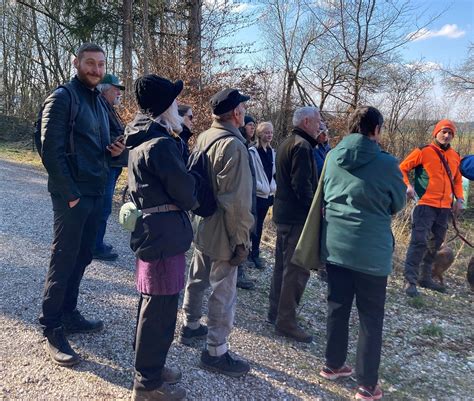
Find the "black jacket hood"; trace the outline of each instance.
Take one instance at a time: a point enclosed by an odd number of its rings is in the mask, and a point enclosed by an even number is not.
[[[125,129],[125,144],[127,148],[132,149],[137,147],[143,143],[157,136],[158,132],[162,133],[166,136],[166,130],[156,122],[152,120],[150,116],[139,112],[135,117],[133,121],[128,124]],[[154,126],[155,129],[151,130],[149,127]]]

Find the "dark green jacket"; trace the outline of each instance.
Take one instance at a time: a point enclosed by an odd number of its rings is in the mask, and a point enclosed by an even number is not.
[[[326,170],[323,182],[325,216],[322,223],[321,244],[321,257],[322,261],[376,276],[385,276],[391,273],[394,242],[391,230],[391,216],[401,210],[405,205],[406,198],[405,194],[406,188],[399,168],[397,159],[388,153],[381,150],[377,143],[358,133],[347,135],[328,156]]]

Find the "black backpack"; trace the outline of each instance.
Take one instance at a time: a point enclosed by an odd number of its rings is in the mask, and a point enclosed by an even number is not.
[[[75,120],[78,114],[79,110],[79,101],[75,90],[70,82],[60,85],[55,89],[55,91],[61,88],[65,89],[68,93],[71,99],[70,115],[69,122],[69,149],[67,153],[74,154],[74,148],[73,135]],[[42,158],[41,126],[42,116],[45,104],[43,103],[38,113],[38,116],[35,125],[34,136],[34,140],[37,151],[40,157]]]
[[[217,204],[213,189],[211,178],[209,175],[210,168],[210,161],[207,153],[212,146],[218,141],[224,138],[235,136],[234,134],[226,134],[216,138],[212,141],[202,150],[193,150],[190,155],[188,161],[188,166],[187,164],[188,171],[199,178],[198,183],[197,198],[199,205],[199,207],[193,210],[193,213],[202,217],[208,217],[214,214],[217,208]]]

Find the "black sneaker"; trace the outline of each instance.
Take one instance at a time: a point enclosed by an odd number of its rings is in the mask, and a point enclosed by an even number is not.
[[[217,357],[210,356],[208,350],[203,350],[201,356],[199,366],[210,371],[221,373],[228,376],[237,378],[242,376],[249,372],[250,366],[247,362],[240,360],[232,358],[229,352]]]
[[[118,258],[118,254],[109,250],[105,250],[101,251],[94,251],[93,254],[93,259],[99,260],[110,261],[116,260]]]
[[[49,329],[45,329],[44,334],[46,338],[46,347],[47,351],[53,362],[61,366],[72,366],[78,363],[80,359],[76,352],[72,349],[68,341],[65,336],[64,329],[62,326],[57,328]]]
[[[207,335],[208,331],[208,330],[207,326],[201,324],[197,329],[192,329],[186,326],[182,326],[180,336],[180,342],[185,345],[191,345],[193,344],[194,340],[205,339]]]
[[[78,310],[74,310],[73,312],[68,313],[64,313],[61,319],[63,325],[66,332],[71,333],[88,333],[97,332],[102,330],[104,326],[103,321],[99,320],[86,320]]]
[[[442,293],[444,293],[446,292],[446,288],[440,284],[439,284],[435,282],[431,279],[427,279],[429,280],[421,280],[417,283],[422,287],[425,288]]]
[[[178,401],[186,399],[186,390],[178,386],[171,386],[164,382],[159,388],[152,390],[148,391],[140,389],[133,389],[132,396],[132,401]]]

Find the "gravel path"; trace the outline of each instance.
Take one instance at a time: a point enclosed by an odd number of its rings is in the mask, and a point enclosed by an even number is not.
[[[52,214],[49,196],[46,189],[46,175],[43,171],[0,160],[1,195],[0,200],[0,321],[2,329],[0,333],[0,398],[7,399],[125,399],[129,398],[133,372],[132,342],[138,297],[134,285],[134,258],[128,246],[128,236],[111,217],[106,240],[114,245],[121,257],[115,262],[93,262],[88,268],[81,286],[79,307],[88,317],[104,319],[106,329],[101,333],[93,335],[70,335],[72,345],[84,360],[74,368],[59,368],[46,358],[43,339],[37,321],[40,309],[42,289],[49,259],[52,230]],[[273,336],[258,312],[238,308],[236,325],[231,338],[233,350],[250,361],[253,373],[237,380],[206,372],[196,367],[201,349],[185,347],[175,342],[171,348],[169,363],[179,367],[184,371],[183,385],[188,391],[190,399],[314,399],[332,394],[319,388],[316,374],[307,376],[298,371],[298,359],[311,348],[292,344],[283,355],[278,352],[286,342]],[[265,298],[262,292],[255,291],[250,295],[257,295],[263,303]],[[179,326],[183,320],[180,311]]]
[[[0,160],[0,325],[0,399],[129,399],[133,373],[132,341],[138,297],[134,285],[134,258],[128,246],[128,237],[112,216],[106,238],[121,255],[116,262],[93,262],[88,268],[81,286],[79,307],[88,317],[104,319],[106,329],[94,335],[71,335],[69,340],[84,360],[76,367],[64,368],[54,365],[45,355],[43,338],[37,322],[45,273],[48,265],[52,232],[52,214],[49,196],[46,189],[46,175],[43,171],[10,162]],[[239,291],[235,326],[230,339],[232,350],[250,362],[253,370],[244,378],[234,379],[203,371],[197,367],[201,347],[189,348],[175,342],[171,348],[167,363],[181,368],[184,374],[182,384],[187,390],[189,400],[340,400],[352,398],[356,384],[353,377],[334,384],[320,379],[317,373],[323,361],[325,329],[325,285],[312,273],[300,312],[300,320],[316,337],[312,344],[303,345],[274,336],[272,327],[265,323],[271,268],[262,272],[253,270],[249,274],[258,282],[256,291]],[[381,371],[381,382],[386,394],[385,399],[472,399],[474,362],[473,355],[473,296],[467,291],[460,268],[447,279],[452,289],[448,295],[426,294],[426,303],[414,309],[401,294],[400,273],[389,281],[385,338]],[[354,345],[357,316],[353,313],[349,363],[354,363]],[[427,324],[433,324],[444,332],[443,338],[422,330]],[[272,262],[270,250],[264,250],[267,261]],[[179,312],[178,330],[184,318]]]

